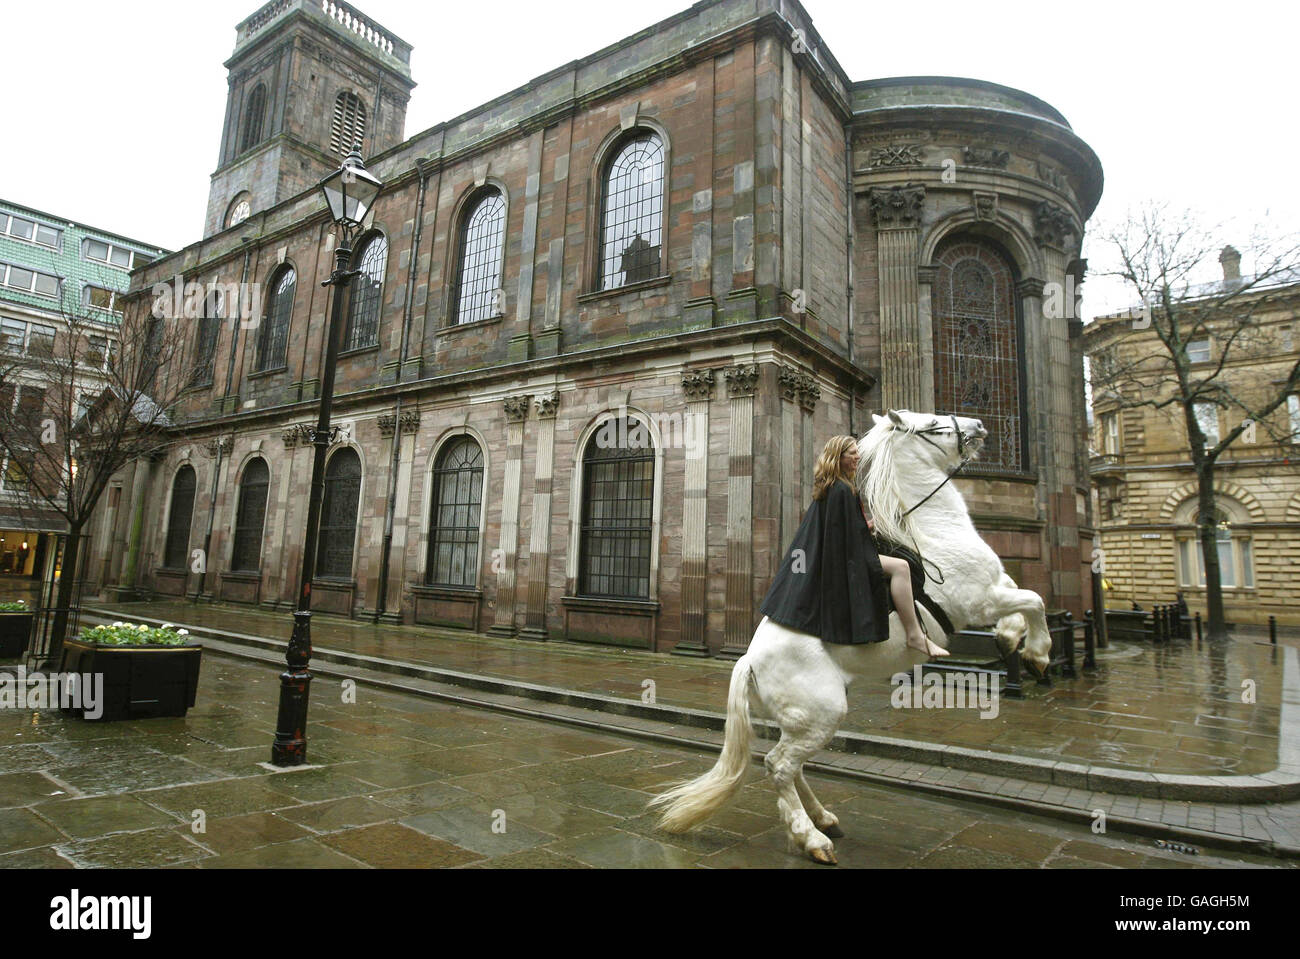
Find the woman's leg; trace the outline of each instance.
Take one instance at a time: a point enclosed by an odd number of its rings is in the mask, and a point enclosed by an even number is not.
[[[881,567],[890,580],[890,590],[895,609],[905,630],[907,645],[934,657],[942,657],[950,655],[948,651],[930,641],[923,631],[916,612],[912,588],[910,567],[906,561],[900,558],[887,556],[879,556]]]

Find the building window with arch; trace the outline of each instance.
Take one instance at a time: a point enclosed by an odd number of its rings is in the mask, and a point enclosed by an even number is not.
[[[493,190],[484,194],[467,207],[460,231],[459,260],[452,313],[457,325],[490,318],[502,312],[496,292],[501,286],[505,235],[505,199],[499,191]]]
[[[361,478],[361,464],[357,451],[345,447],[331,457],[326,470],[318,543],[315,576],[323,578],[350,579],[353,571],[353,559]]]
[[[579,549],[579,590],[582,595],[630,599],[648,599],[650,594],[650,571],[653,525],[655,451],[649,430],[633,416],[609,420],[589,438],[583,453],[582,476],[583,499]]]
[[[439,454],[434,466],[426,578],[427,585],[474,588],[477,584],[480,526],[483,484],[483,455],[479,444],[469,437],[460,437],[448,443]]]
[[[979,461],[969,468],[1024,472],[1023,376],[1013,268],[1004,254],[990,243],[975,237],[962,237],[941,246],[934,258],[937,269],[933,299],[935,411],[980,418],[989,433]]]
[[[257,371],[267,371],[285,367],[287,363],[287,344],[289,327],[296,287],[296,271],[291,267],[286,267],[270,284],[272,292],[259,337]]]
[[[359,148],[365,137],[366,123],[366,109],[363,101],[354,93],[345,91],[338,94],[334,106],[331,130],[330,150],[339,155],[347,155],[355,146]]]
[[[260,568],[263,530],[269,486],[269,469],[264,459],[259,457],[251,461],[246,467],[240,484],[231,563],[231,570],[235,572],[257,572]]]
[[[212,290],[205,299],[203,313],[198,325],[194,364],[190,384],[193,389],[212,385],[217,340],[223,309],[222,294],[220,290]]]
[[[192,522],[196,485],[196,475],[192,466],[184,465],[177,473],[173,481],[170,507],[164,551],[163,567],[169,569],[183,569],[187,567],[189,556],[189,541]]]
[[[388,244],[383,234],[376,234],[363,247],[355,262],[360,274],[352,279],[350,308],[342,349],[348,351],[377,345],[382,299],[382,292],[388,253]]]
[[[251,213],[251,196],[246,191],[237,195],[229,209],[226,221],[226,227],[231,228],[247,220]]]
[[[601,258],[599,268],[599,288],[607,290],[658,277],[663,272],[661,255],[665,166],[663,143],[657,135],[648,131],[641,131],[616,150],[602,177],[601,219]]]
[[[1226,510],[1218,509],[1215,513],[1215,538],[1220,570],[1221,587],[1254,589],[1252,540],[1249,532],[1234,526],[1233,518]],[[1198,528],[1177,533],[1177,555],[1178,579],[1181,586],[1191,588],[1204,588],[1206,584],[1204,552],[1201,545]],[[1196,523],[1200,512],[1193,512],[1192,521]]]
[[[263,138],[263,129],[266,105],[266,89],[264,84],[258,83],[249,96],[246,102],[243,131],[240,147],[240,154],[259,144]]]

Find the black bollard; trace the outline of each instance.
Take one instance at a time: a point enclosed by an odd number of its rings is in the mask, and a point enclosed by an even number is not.
[[[1277,640],[1276,617],[1273,615],[1269,615],[1269,638],[1270,644],[1276,646],[1277,644]]]
[[[1198,610],[1194,615],[1197,644],[1198,649],[1200,648],[1202,639],[1202,623],[1201,614]]]

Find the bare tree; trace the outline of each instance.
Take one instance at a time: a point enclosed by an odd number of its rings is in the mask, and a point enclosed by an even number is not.
[[[167,413],[188,383],[166,373],[185,345],[185,319],[156,315],[149,294],[138,295],[117,315],[122,295],[103,292],[106,301],[69,306],[66,299],[51,317],[54,335],[29,336],[24,344],[6,339],[0,350],[0,444],[7,459],[6,482],[19,515],[53,511],[68,524],[55,609],[50,657],[56,664],[65,635],[76,583],[76,571],[86,527],[113,474],[137,456],[146,455],[163,445],[164,435],[175,428]]]
[[[1273,415],[1300,386],[1300,367],[1280,340],[1277,324],[1265,321],[1288,309],[1294,314],[1300,297],[1300,245],[1295,238],[1271,238],[1257,228],[1241,253],[1231,247],[1219,248],[1223,235],[1199,224],[1195,215],[1152,204],[1097,235],[1113,267],[1100,272],[1121,279],[1141,306],[1117,317],[1103,318],[1091,364],[1094,403],[1103,400],[1111,409],[1174,409],[1185,425],[1198,494],[1197,528],[1204,563],[1209,637],[1226,638],[1219,556],[1216,546],[1215,473],[1220,457],[1245,434],[1252,443],[1260,430],[1277,443],[1290,442],[1286,418]],[[1215,356],[1189,351],[1189,345],[1212,340]],[[1250,275],[1240,275],[1242,256],[1255,267]],[[1219,435],[1218,413],[1234,425]]]

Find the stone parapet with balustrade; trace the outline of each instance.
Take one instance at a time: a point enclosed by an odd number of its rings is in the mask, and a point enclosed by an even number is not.
[[[409,74],[411,45],[363,14],[352,5],[334,0],[271,0],[237,26],[236,50],[260,37],[268,26],[299,10],[317,20],[328,21],[332,28],[353,36],[362,44],[373,47],[374,52],[401,63],[404,72]]]

